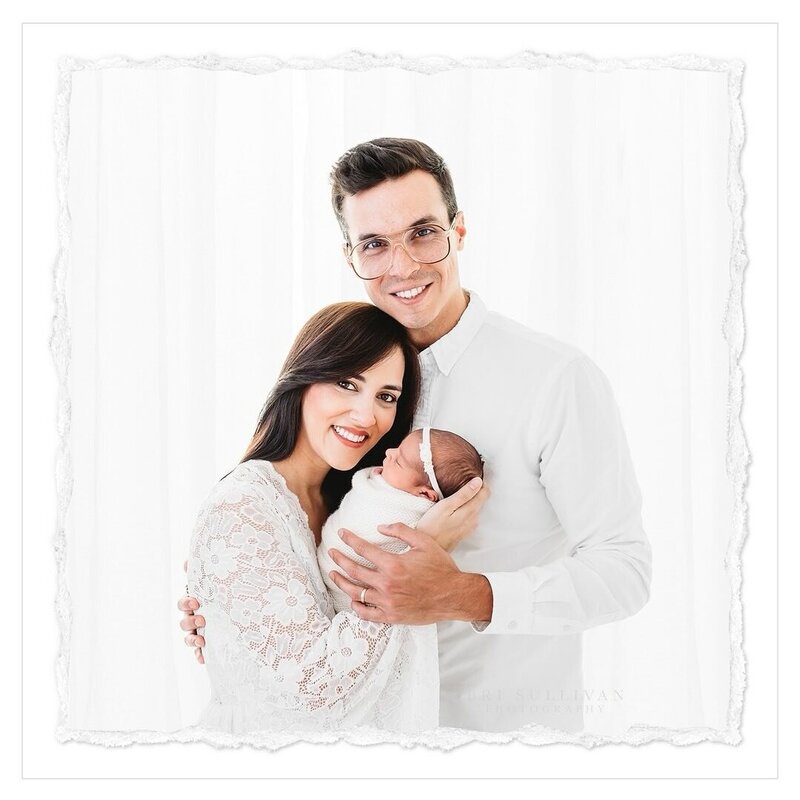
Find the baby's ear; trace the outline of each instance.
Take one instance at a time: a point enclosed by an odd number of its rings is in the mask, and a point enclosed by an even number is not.
[[[432,488],[424,486],[420,486],[417,492],[419,496],[424,496],[432,502],[436,502],[438,500],[438,496]]]

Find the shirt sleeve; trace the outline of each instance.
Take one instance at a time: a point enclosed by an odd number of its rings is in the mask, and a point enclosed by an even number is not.
[[[409,712],[398,706],[415,683],[428,704],[438,711],[438,669],[416,674],[425,655],[418,651],[407,626],[393,626],[364,621],[352,612],[331,613],[321,583],[313,580],[307,566],[294,550],[287,526],[292,524],[291,517],[257,488],[245,481],[232,481],[229,487],[210,501],[201,513],[194,535],[188,580],[206,618],[206,657],[217,697],[242,699],[274,721],[283,711],[291,721],[303,720],[323,727],[375,718],[374,709],[381,706],[384,718],[398,720],[403,728]],[[424,727],[425,715],[419,715],[410,725]]]
[[[531,421],[530,442],[539,451],[540,481],[566,536],[569,554],[546,564],[528,566],[517,571],[486,573],[493,591],[493,611],[490,623],[473,623],[474,630],[485,633],[558,635],[574,633],[635,614],[648,601],[651,572],[651,551],[641,521],[641,497],[616,402],[607,378],[589,358],[582,356],[570,361],[557,376]]]

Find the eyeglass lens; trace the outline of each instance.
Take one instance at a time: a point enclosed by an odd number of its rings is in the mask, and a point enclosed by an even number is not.
[[[445,258],[449,252],[449,241],[448,232],[437,226],[428,225],[410,229],[404,233],[402,240],[403,247],[412,259],[421,263],[435,263]],[[362,277],[378,276],[388,270],[393,256],[394,247],[388,238],[377,237],[358,244],[352,252],[353,265]]]

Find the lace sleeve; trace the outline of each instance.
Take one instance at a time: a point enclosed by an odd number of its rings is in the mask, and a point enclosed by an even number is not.
[[[430,654],[411,628],[364,622],[350,611],[334,614],[314,560],[313,536],[304,523],[287,508],[286,501],[255,469],[243,464],[220,484],[200,514],[192,543],[189,577],[190,591],[200,600],[206,620],[205,656],[217,703],[236,718],[223,725],[240,729],[313,726],[316,730],[365,723],[400,729],[419,729],[437,725],[420,703],[438,706],[438,664],[430,662]],[[429,676],[417,674],[420,668],[428,670]]]

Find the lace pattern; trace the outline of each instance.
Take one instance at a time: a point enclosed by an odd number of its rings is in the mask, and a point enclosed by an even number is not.
[[[438,722],[438,667],[435,642],[426,655],[413,628],[361,621],[352,611],[336,614],[317,565],[314,539],[299,503],[269,462],[249,462],[238,467],[214,488],[199,514],[192,542],[188,577],[190,593],[200,599],[207,625],[206,662],[215,697],[203,717],[202,725],[237,733],[260,730],[336,729],[367,723],[383,729],[409,731],[435,727]]]

